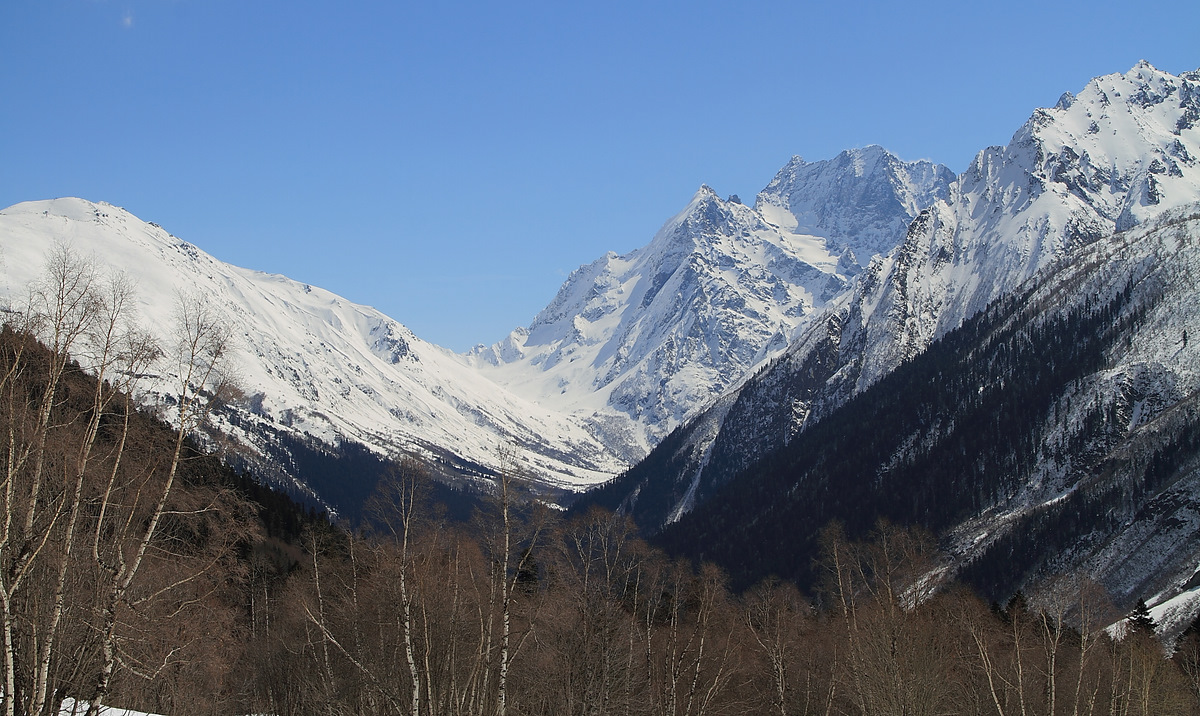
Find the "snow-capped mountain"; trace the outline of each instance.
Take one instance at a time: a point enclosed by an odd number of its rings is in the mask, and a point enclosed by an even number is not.
[[[654,457],[655,464],[671,463],[669,475],[636,470],[607,492],[610,504],[622,503],[647,526],[659,526],[678,517],[754,461],[783,445],[972,316],[1049,265],[1075,260],[1083,249],[1169,210],[1200,200],[1200,71],[1171,76],[1143,62],[1128,72],[1096,78],[1077,95],[1065,94],[1054,108],[1036,110],[1007,146],[987,148],[950,186],[946,196],[918,215],[896,249],[871,261],[848,292],[802,327],[786,353],[732,396],[715,403],[714,414],[698,418]],[[650,478],[658,482],[653,508],[639,507]]]
[[[8,305],[20,306],[30,282],[42,275],[45,253],[62,240],[83,258],[93,258],[105,271],[122,271],[138,285],[140,321],[164,343],[169,339],[177,290],[199,294],[228,322],[238,348],[234,361],[247,399],[238,407],[237,425],[226,425],[253,449],[265,430],[312,436],[330,444],[353,440],[387,456],[411,450],[434,457],[452,471],[469,474],[497,467],[500,447],[516,449],[523,469],[545,482],[574,490],[607,478],[623,467],[578,421],[524,399],[490,382],[458,355],[418,339],[406,327],[371,308],[355,304],[322,289],[279,276],[233,267],[115,206],[76,199],[27,202],[0,211],[0,285]],[[165,390],[167,375],[142,385],[149,392]]]
[[[208,295],[239,336],[247,398],[225,425],[253,449],[277,457],[264,442],[282,434],[361,443],[385,455],[416,448],[466,476],[497,469],[499,446],[516,447],[525,471],[546,483],[575,490],[605,480],[648,452],[646,459],[584,500],[626,509],[645,527],[688,536],[702,552],[719,541],[790,549],[793,531],[817,529],[828,519],[876,512],[932,524],[953,545],[962,564],[981,564],[1006,550],[1037,551],[1022,536],[1071,534],[1056,562],[1102,576],[1116,593],[1181,590],[1200,556],[1191,537],[1199,507],[1194,446],[1199,444],[1196,286],[1197,203],[1200,199],[1200,71],[1174,76],[1142,63],[1127,73],[1098,78],[1049,109],[1037,110],[1006,147],[986,148],[958,178],[928,162],[902,162],[878,147],[852,150],[826,162],[790,161],[749,207],[704,188],[644,246],[624,256],[609,254],[573,273],[549,307],[503,342],[459,356],[424,342],[384,315],[296,281],[231,267],[115,207],[72,199],[22,204],[0,213],[0,272],[13,304],[39,268],[45,248],[60,237],[139,282],[146,324],[166,331],[176,285]],[[1031,572],[996,577],[1004,587],[1030,577]],[[1054,569],[1044,551],[1032,569]]]
[[[878,146],[844,152],[833,160],[808,163],[797,157],[788,163],[749,208],[734,198],[722,200],[707,186],[701,187],[687,207],[663,226],[648,245],[622,257],[612,253],[574,272],[548,307],[526,328],[516,330],[500,343],[471,354],[484,372],[515,392],[588,421],[622,457],[636,460],[698,408],[706,405],[764,361],[783,350],[806,318],[846,292],[859,264],[881,248],[894,247],[915,215],[945,193],[952,175],[947,168],[927,162],[903,162]]]

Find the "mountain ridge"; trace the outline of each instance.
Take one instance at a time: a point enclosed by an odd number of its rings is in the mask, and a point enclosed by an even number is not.
[[[71,243],[99,262],[134,275],[147,289],[140,306],[155,327],[169,326],[175,286],[190,286],[212,298],[235,327],[250,374],[246,405],[223,425],[249,447],[250,459],[279,485],[337,511],[284,467],[291,460],[279,451],[283,434],[305,435],[331,446],[348,439],[384,456],[414,451],[443,464],[445,474],[475,482],[500,468],[497,456],[504,445],[518,450],[520,470],[551,489],[577,490],[610,478],[646,452],[660,436],[773,353],[783,350],[800,319],[846,288],[849,263],[827,251],[824,237],[786,234],[739,201],[723,200],[707,185],[643,247],[621,257],[612,252],[578,269],[527,329],[518,329],[500,344],[461,355],[426,343],[395,320],[321,289],[283,276],[234,267],[114,205],[71,198],[20,203],[0,212],[9,305],[19,305],[21,290],[38,274],[41,252],[56,240]],[[533,356],[523,381],[485,372],[528,354],[524,339],[537,340],[540,330],[554,346]],[[578,386],[573,413],[547,397],[542,371],[562,386]],[[641,308],[659,310],[666,318],[637,321],[623,316],[622,293],[634,291]],[[553,371],[574,361],[579,351],[590,351],[591,367],[578,375]],[[655,269],[651,276],[630,276],[628,266],[648,259]],[[530,401],[520,390],[541,380],[543,392]],[[679,378],[670,386],[659,377],[665,370]],[[620,329],[616,341],[605,332]]]
[[[809,317],[845,292],[860,269],[854,251],[865,252],[871,243],[845,241],[843,225],[868,226],[873,240],[889,232],[894,241],[920,209],[916,202],[944,193],[950,170],[928,162],[903,162],[881,147],[845,150],[832,160],[809,163],[794,158],[759,195],[754,207],[721,198],[707,185],[643,247],[622,256],[611,253],[571,274],[554,300],[528,325],[494,346],[476,349],[471,356],[500,383],[590,421],[605,435],[603,424],[620,424],[625,433],[609,441],[623,445],[623,457],[637,459],[671,430],[768,358],[782,351]],[[789,206],[821,207],[802,231]],[[858,203],[865,192],[877,198],[877,206],[865,211]]]

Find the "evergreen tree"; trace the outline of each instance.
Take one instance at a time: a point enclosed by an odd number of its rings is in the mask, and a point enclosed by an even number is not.
[[[1130,634],[1143,634],[1147,636],[1154,637],[1156,632],[1157,626],[1143,598],[1139,599],[1133,610],[1129,614],[1127,622]]]

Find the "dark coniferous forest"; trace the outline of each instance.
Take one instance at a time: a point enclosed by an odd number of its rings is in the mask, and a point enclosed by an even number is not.
[[[726,564],[736,585],[743,587],[767,574],[781,575],[811,588],[816,582],[811,563],[821,527],[837,519],[853,537],[866,536],[879,518],[939,532],[1017,492],[1034,463],[1045,415],[1070,384],[1099,370],[1112,341],[1123,335],[1146,307],[1131,307],[1132,286],[1126,286],[1110,300],[1098,305],[1088,303],[1045,321],[1035,320],[1024,295],[1010,296],[946,337],[747,472],[741,480],[665,531],[660,540],[670,549]],[[1074,514],[1081,525],[1095,525],[1073,502],[1039,517],[968,567],[965,578],[988,598],[1005,599],[1047,551],[1046,539],[1070,543],[1076,537],[1061,517]],[[1100,487],[1095,494],[1078,494],[1092,512],[1108,512],[1115,498]],[[1087,439],[1095,439],[1116,422],[1101,413],[1091,417]],[[1040,545],[1035,554],[1013,556],[1012,547],[1020,538]],[[751,545],[782,545],[778,550]]]

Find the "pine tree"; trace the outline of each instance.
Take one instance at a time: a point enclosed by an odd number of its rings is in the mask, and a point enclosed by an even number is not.
[[[1143,634],[1154,638],[1157,626],[1143,598],[1139,599],[1133,610],[1129,614],[1127,622],[1130,634]]]

